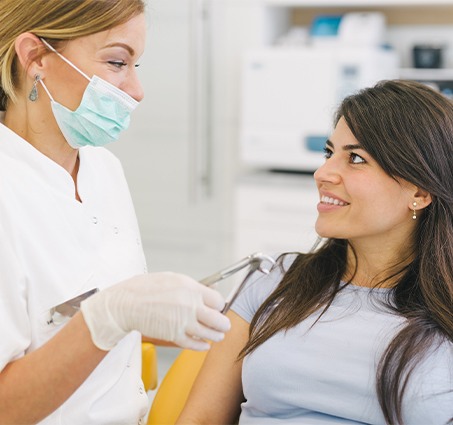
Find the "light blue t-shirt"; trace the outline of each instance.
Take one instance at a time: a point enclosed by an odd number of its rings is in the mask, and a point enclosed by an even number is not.
[[[376,366],[383,352],[396,333],[404,324],[404,319],[388,311],[383,305],[388,290],[367,288],[349,285],[336,296],[332,305],[314,327],[309,329],[320,312],[315,313],[297,326],[285,332],[280,332],[266,341],[244,359],[242,371],[242,382],[245,401],[243,405],[239,425],[294,424],[325,425],[340,424],[386,424],[378,402],[375,387]],[[410,381],[403,404],[404,425],[445,425],[453,416],[453,343],[444,343],[417,367]],[[281,280],[283,273],[276,268],[271,274],[251,281],[231,308],[249,323],[259,307]]]

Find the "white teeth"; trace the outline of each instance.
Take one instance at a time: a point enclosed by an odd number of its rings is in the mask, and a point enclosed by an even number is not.
[[[335,198],[328,197],[326,196],[322,196],[321,198],[321,202],[325,204],[329,204],[343,206],[347,205],[348,204]]]

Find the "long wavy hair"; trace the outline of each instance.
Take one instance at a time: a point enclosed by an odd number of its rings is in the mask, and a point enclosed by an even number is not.
[[[399,80],[392,80],[379,83],[345,99],[339,107],[335,119],[335,125],[342,116],[355,137],[363,147],[377,162],[388,175],[396,179],[403,179],[429,192],[433,201],[418,218],[414,238],[415,244],[409,265],[406,259],[395,259],[398,269],[393,268],[387,279],[397,280],[390,290],[388,307],[406,319],[404,328],[398,332],[386,349],[379,362],[376,372],[376,392],[387,424],[403,424],[402,401],[407,384],[416,365],[434,348],[444,341],[453,342],[453,171],[451,160],[453,153],[453,105],[448,99],[421,83]],[[347,270],[347,251],[352,248],[348,240],[328,239],[310,253],[298,255],[275,290],[258,310],[251,323],[249,341],[241,353],[241,358],[252,352],[265,341],[277,333],[294,327],[317,310],[326,311],[341,288],[340,282]]]
[[[49,41],[56,49],[65,41],[107,30],[124,23],[135,16],[145,11],[145,0],[0,0],[0,111],[6,110],[8,101],[15,101],[18,87],[17,60],[15,49],[15,40],[21,33],[30,32]],[[42,54],[47,54],[47,50],[43,48]]]

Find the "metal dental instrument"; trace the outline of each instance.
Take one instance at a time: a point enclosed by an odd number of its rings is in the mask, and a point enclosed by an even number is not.
[[[264,274],[269,274],[270,270],[275,263],[275,260],[270,256],[260,253],[254,253],[226,268],[199,281],[206,286],[211,286],[219,281],[227,278],[247,267],[250,269],[244,279],[235,286],[228,296],[224,307],[221,313],[226,313],[229,309],[251,276],[257,271],[259,271]],[[262,264],[266,262],[270,264],[270,268],[264,268]]]
[[[50,309],[50,314],[51,318],[48,324],[54,323],[52,324],[58,325],[65,322],[69,318],[73,317],[80,309],[80,305],[82,301],[99,291],[99,288],[95,288],[66,301]]]

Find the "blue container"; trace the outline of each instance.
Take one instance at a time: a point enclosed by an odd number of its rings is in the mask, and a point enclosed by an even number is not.
[[[334,15],[320,15],[322,16],[315,17],[311,25],[310,32],[310,36],[315,37],[335,37],[338,35],[338,31],[342,16]]]

